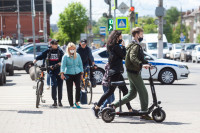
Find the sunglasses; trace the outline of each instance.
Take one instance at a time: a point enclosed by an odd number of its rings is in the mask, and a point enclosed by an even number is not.
[[[51,44],[54,45],[59,45],[57,44]]]

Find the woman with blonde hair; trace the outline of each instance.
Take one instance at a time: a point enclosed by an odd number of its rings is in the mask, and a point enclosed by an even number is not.
[[[68,100],[71,108],[74,108],[74,104],[78,108],[80,108],[79,103],[78,103],[80,99],[80,79],[84,78],[83,77],[83,67],[81,58],[79,54],[77,53],[76,52],[76,47],[74,43],[70,42],[67,47],[66,52],[67,53],[63,56],[61,64],[61,79],[64,80],[65,78],[66,82],[68,95]],[[75,103],[73,103],[73,83],[75,83],[76,93],[76,99]]]

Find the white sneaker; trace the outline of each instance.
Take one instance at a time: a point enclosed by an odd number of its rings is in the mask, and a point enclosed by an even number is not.
[[[48,91],[50,88],[50,86],[48,86],[47,89]]]

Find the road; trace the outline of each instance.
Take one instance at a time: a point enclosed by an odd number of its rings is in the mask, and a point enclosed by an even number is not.
[[[155,82],[155,86],[157,94],[158,100],[162,101],[161,105],[167,114],[167,118],[163,123],[159,124],[152,121],[148,121],[140,120],[139,117],[116,117],[112,123],[105,123],[100,119],[95,118],[91,110],[92,105],[81,105],[82,109],[70,109],[67,98],[66,85],[64,82],[63,101],[64,108],[52,108],[51,105],[53,101],[51,99],[51,90],[46,90],[45,88],[44,97],[46,103],[42,104],[39,109],[35,109],[35,89],[33,89],[35,82],[31,80],[29,76],[23,71],[15,71],[15,76],[7,76],[7,86],[0,86],[0,133],[52,133],[54,132],[59,133],[74,132],[81,133],[85,132],[100,133],[114,132],[116,133],[120,132],[155,133],[169,133],[173,132],[178,133],[199,133],[200,129],[199,125],[200,121],[200,84],[199,80],[200,74],[200,64],[187,63],[191,72],[188,79],[185,80],[175,81],[173,85],[162,85],[158,82]],[[98,101],[103,92],[101,86],[97,86],[94,90],[94,97],[93,101]],[[138,97],[135,100],[131,101],[131,105],[136,109],[140,109],[140,105]],[[148,81],[145,81],[150,97],[149,103],[152,103],[151,93]],[[118,100],[118,90],[116,90],[115,95]],[[127,109],[124,105],[122,110],[127,111]]]

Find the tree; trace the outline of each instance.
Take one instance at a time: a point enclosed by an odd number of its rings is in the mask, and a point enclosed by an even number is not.
[[[52,30],[51,28],[50,30],[50,38],[53,38],[55,34]]]
[[[176,21],[177,22],[180,15],[180,14],[177,8],[176,7],[172,7],[166,11],[166,17],[164,19],[172,23],[172,25],[175,25]]]
[[[166,21],[166,23],[163,27],[163,31],[166,36],[166,37],[168,41],[168,42],[172,42],[173,37],[173,33],[172,26],[169,21]]]
[[[200,43],[200,33],[197,37],[197,43]]]
[[[67,8],[65,8],[64,12],[63,12],[59,15],[60,17],[58,23],[59,31],[60,29],[59,34],[57,34],[58,38],[63,38],[58,36],[64,34],[64,36],[67,36],[67,41],[75,42],[80,39],[80,34],[84,32],[84,30],[88,23],[88,18],[86,14],[86,8],[79,2],[74,2],[70,4],[69,4]]]
[[[181,19],[180,16],[177,22],[177,25],[174,30],[173,32],[173,36],[172,43],[179,43],[180,41],[180,39],[181,31],[185,37],[186,35],[186,41],[184,42],[189,42],[188,35],[188,31],[187,27],[183,24],[182,25],[182,30],[181,28],[181,24],[180,23]]]
[[[64,33],[60,28],[58,32],[54,34],[53,38],[54,38],[58,40],[59,40],[59,45],[61,45],[61,46],[68,43],[70,39],[69,38],[67,34],[65,33]]]

